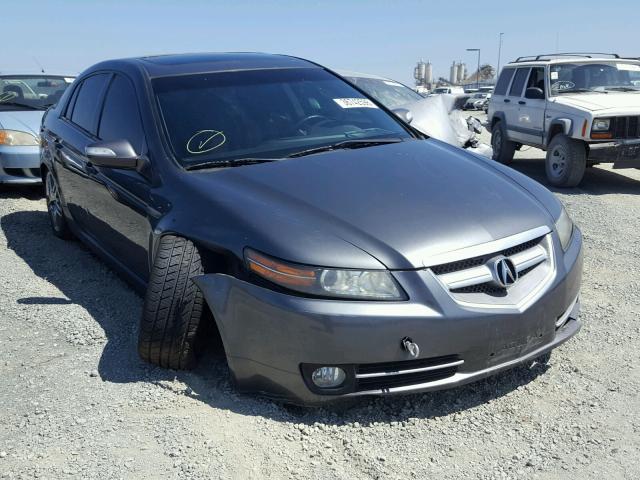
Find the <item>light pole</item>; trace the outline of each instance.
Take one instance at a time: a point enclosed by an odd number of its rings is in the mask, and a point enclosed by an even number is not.
[[[499,35],[499,43],[498,58],[496,74],[496,78],[497,78],[500,72],[501,54],[501,50],[503,39],[504,32],[500,32]]]
[[[472,52],[470,51],[475,51],[478,53],[477,68],[477,87],[479,90],[480,72],[480,60],[481,50],[478,48],[467,48],[466,50]]]

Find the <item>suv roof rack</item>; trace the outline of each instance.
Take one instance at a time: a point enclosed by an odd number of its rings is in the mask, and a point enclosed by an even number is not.
[[[549,61],[555,58],[570,57],[595,58],[593,57],[610,57],[616,59],[620,58],[619,54],[611,53],[605,53],[585,52],[587,53],[579,52],[570,52],[568,53],[561,53],[545,54],[530,56],[526,56],[518,57],[513,63],[517,63],[531,61]]]

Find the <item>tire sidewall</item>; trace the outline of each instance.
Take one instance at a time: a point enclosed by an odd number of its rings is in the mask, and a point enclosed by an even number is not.
[[[558,134],[551,141],[548,148],[545,163],[546,176],[549,182],[556,187],[574,187],[579,184],[583,177],[586,166],[586,150],[583,143],[577,140],[570,138],[563,134]]]

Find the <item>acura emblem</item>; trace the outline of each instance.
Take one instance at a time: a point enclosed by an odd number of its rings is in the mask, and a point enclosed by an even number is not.
[[[507,258],[503,257],[495,261],[493,271],[495,280],[502,288],[507,288],[513,285],[518,279],[518,274],[514,262]]]

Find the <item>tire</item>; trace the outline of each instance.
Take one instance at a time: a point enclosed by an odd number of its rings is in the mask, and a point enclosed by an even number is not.
[[[49,219],[54,235],[62,239],[68,240],[73,238],[63,211],[60,196],[60,189],[56,178],[51,170],[47,170],[44,182],[45,182],[45,195]]]
[[[506,132],[503,121],[498,121],[494,126],[492,130],[491,145],[493,149],[493,159],[498,162],[507,165],[512,163],[517,145],[515,142],[509,141]]]
[[[202,321],[204,300],[201,292],[191,278],[204,273],[200,255],[196,246],[190,241],[181,237],[167,235],[161,238],[151,273],[145,297],[138,339],[138,353],[146,361],[164,368],[177,369],[189,369],[196,365],[196,342]]]
[[[574,187],[578,185],[583,178],[587,164],[587,155],[586,148],[583,142],[572,139],[563,134],[557,134],[551,141],[548,147],[545,164],[546,168],[546,175],[549,182],[556,187]]]

